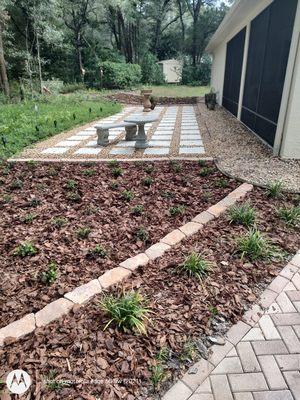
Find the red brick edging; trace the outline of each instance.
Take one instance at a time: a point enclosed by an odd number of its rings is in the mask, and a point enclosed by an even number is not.
[[[205,211],[199,214],[189,222],[168,234],[157,243],[153,245],[145,251],[120,263],[118,267],[108,270],[97,279],[94,279],[87,283],[75,288],[73,291],[67,293],[62,297],[48,304],[42,309],[35,313],[31,313],[26,315],[20,319],[0,329],[0,347],[5,345],[5,340],[11,337],[18,339],[32,332],[39,327],[44,326],[66,314],[72,309],[74,305],[83,305],[89,301],[96,295],[127,278],[140,266],[144,266],[150,261],[162,256],[166,252],[182,240],[194,234],[203,228],[208,222],[224,213],[228,208],[239,200],[245,197],[247,193],[253,189],[253,185],[244,183],[222,200]]]

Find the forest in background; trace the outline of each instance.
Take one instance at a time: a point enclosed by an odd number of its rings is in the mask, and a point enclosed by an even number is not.
[[[103,66],[114,75],[112,79],[116,80],[110,87],[127,86],[132,82],[126,78],[132,74],[133,82],[139,81],[145,84],[163,84],[163,77],[156,61],[173,58],[183,59],[184,65],[182,83],[199,85],[208,83],[210,71],[210,58],[203,53],[207,43],[219,25],[228,9],[228,3],[215,0],[40,0],[1,0],[0,11],[0,86],[2,93],[8,96],[20,86],[30,88],[42,92],[43,82],[51,80],[59,80],[71,86],[75,83],[95,88],[102,86],[101,70]]]

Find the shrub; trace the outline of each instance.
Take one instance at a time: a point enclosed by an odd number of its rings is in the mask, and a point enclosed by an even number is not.
[[[241,255],[242,259],[246,256],[251,260],[254,261],[260,258],[267,258],[265,259],[271,258],[275,256],[280,254],[276,251],[274,246],[266,239],[265,239],[258,229],[251,229],[247,234],[240,238],[238,238],[237,243],[238,251]]]
[[[184,213],[185,211],[185,206],[181,205],[180,206],[176,206],[170,207],[169,212],[171,216],[176,216]]]
[[[136,64],[130,64],[120,63],[107,61],[100,64],[103,71],[103,83],[104,87],[111,89],[122,89],[129,88],[136,85],[140,83],[142,75],[140,66]]]
[[[113,323],[115,323],[119,329],[123,330],[124,332],[131,331],[141,334],[146,334],[145,320],[147,322],[150,310],[147,306],[147,301],[138,291],[132,291],[127,293],[123,293],[118,296],[108,295],[104,297],[100,303],[100,308],[111,318],[105,326],[104,330],[108,328]]]
[[[278,209],[277,212],[278,216],[283,220],[289,225],[292,226],[298,226],[296,225],[300,224],[300,207],[297,207],[293,206],[291,207],[283,207]]]
[[[153,54],[148,52],[143,57],[141,65],[142,83],[148,84],[161,85],[165,83],[165,78],[162,70],[160,67],[157,63],[157,59]]]
[[[201,257],[201,255],[195,252],[191,252],[186,258],[183,264],[182,263],[179,267],[181,271],[185,272],[190,276],[195,277],[201,280],[204,278],[211,269],[212,268],[212,264]]]
[[[23,257],[35,255],[37,252],[37,250],[34,245],[30,242],[26,242],[22,243],[14,250],[13,255]]]
[[[57,278],[57,267],[56,263],[52,262],[51,262],[48,267],[47,271],[43,272],[42,275],[42,282],[48,285],[50,285],[55,282],[55,281]]]
[[[253,209],[249,203],[243,203],[245,204],[231,206],[228,211],[229,215],[230,223],[234,223],[243,225],[248,227],[253,225],[255,221],[255,210]]]
[[[86,88],[86,86],[82,83],[74,83],[72,84],[65,84],[59,91],[60,93],[65,94],[72,93],[81,90],[85,90]]]
[[[183,65],[182,76],[182,84],[186,85],[195,86],[205,86],[209,85],[210,81],[211,67],[211,60],[209,56],[203,57],[199,65],[194,66],[190,64],[189,60],[185,60]]]
[[[282,196],[282,192],[283,184],[281,181],[276,181],[274,182],[269,184],[266,191],[268,197],[274,198],[278,198]]]

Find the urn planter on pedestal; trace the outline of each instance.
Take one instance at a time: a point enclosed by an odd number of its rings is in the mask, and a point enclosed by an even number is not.
[[[143,96],[143,108],[144,106],[143,112],[150,112],[151,110],[152,105],[150,99],[151,93],[152,95],[152,90],[146,89],[148,90],[142,90],[141,93]]]

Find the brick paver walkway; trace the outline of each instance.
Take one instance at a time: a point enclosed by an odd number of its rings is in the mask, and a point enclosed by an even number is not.
[[[245,314],[243,320],[231,328],[226,337],[225,346],[213,346],[210,358],[196,363],[181,380],[176,383],[164,397],[162,400],[300,400],[300,272],[300,252],[293,259],[272,282],[262,295],[260,303]]]

